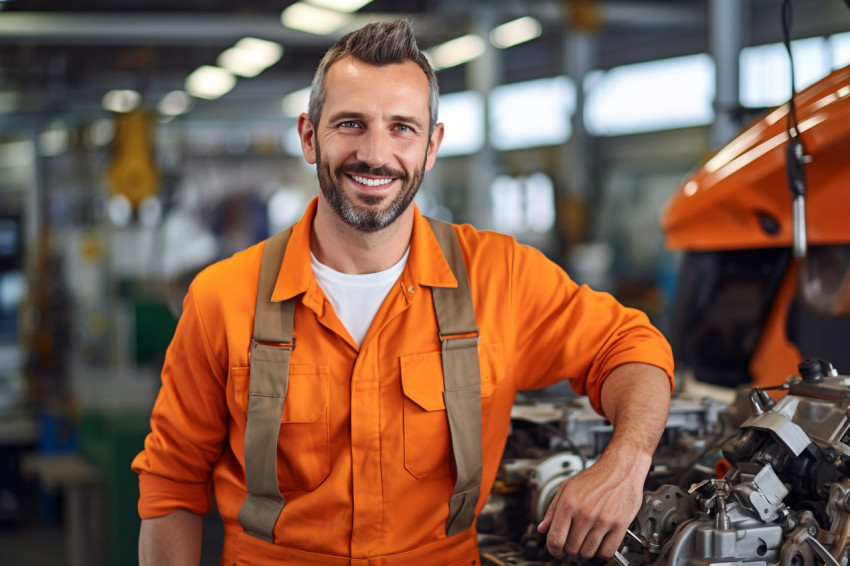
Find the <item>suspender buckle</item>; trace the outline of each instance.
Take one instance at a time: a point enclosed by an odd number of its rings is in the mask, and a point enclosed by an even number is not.
[[[450,340],[466,338],[474,338],[480,340],[480,331],[477,329],[471,331],[451,334],[446,334],[438,333],[440,341],[446,340]]]
[[[289,349],[290,351],[294,351],[296,347],[297,343],[297,337],[293,336],[291,342],[285,342],[267,341],[257,340],[252,338],[248,353],[248,359],[250,360],[251,356],[251,352],[254,344],[270,347],[276,348]]]

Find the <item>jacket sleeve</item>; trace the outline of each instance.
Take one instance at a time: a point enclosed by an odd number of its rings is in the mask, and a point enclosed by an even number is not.
[[[639,362],[658,366],[666,372],[673,388],[673,358],[669,343],[641,311],[623,306],[609,294],[595,291],[584,285],[579,286],[559,267],[535,249],[519,245],[515,248],[512,270],[511,305],[519,322],[515,325],[519,367],[516,372],[519,389],[537,389],[568,379],[576,394],[587,395],[594,409],[602,415],[600,396],[605,377],[615,368],[625,363]]]
[[[226,436],[227,424],[225,388],[227,373],[226,366],[216,357],[207,333],[213,321],[204,320],[202,310],[198,304],[197,278],[190,288],[183,305],[183,312],[171,343],[167,351],[162,373],[161,388],[154,406],[151,419],[151,433],[147,436],[144,450],[133,460],[132,469],[139,474],[140,488],[139,513],[142,518],[150,518],[164,515],[180,508],[202,515],[207,514],[212,509],[211,492],[211,469],[221,454]]]

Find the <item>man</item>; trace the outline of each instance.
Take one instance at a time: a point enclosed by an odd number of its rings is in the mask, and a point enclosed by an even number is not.
[[[430,224],[411,203],[425,171],[432,169],[444,129],[437,122],[437,84],[432,68],[418,49],[406,20],[371,24],[341,39],[324,57],[314,79],[308,113],[297,122],[306,161],[316,164],[321,192],[285,240],[280,235],[206,269],[193,281],[162,372],[162,386],[152,417],[152,432],[132,467],[140,474],[141,564],[198,564],[202,516],[211,510],[211,487],[226,529],[222,564],[478,564],[475,522],[497,473],[516,390],[544,387],[565,378],[614,424],[613,440],[597,463],[564,483],[539,527],[552,555],[612,556],[640,505],[643,481],[667,418],[673,361],[668,344],[641,313],[620,306],[612,297],[578,286],[540,253],[508,237],[463,226]],[[268,315],[281,334],[271,339],[260,329]],[[471,328],[449,329],[463,314],[473,312]]]

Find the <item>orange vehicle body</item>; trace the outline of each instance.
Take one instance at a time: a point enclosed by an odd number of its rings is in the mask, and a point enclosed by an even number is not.
[[[712,383],[740,386],[744,381],[741,364],[745,357],[750,384],[761,386],[778,384],[797,371],[796,363],[811,355],[788,335],[809,336],[816,344],[818,332],[832,333],[850,318],[831,315],[830,330],[813,328],[824,314],[806,315],[804,327],[791,328],[800,305],[800,275],[808,270],[807,258],[792,258],[792,200],[786,168],[790,105],[786,103],[753,122],[729,143],[707,158],[683,183],[662,212],[661,221],[668,249],[684,251],[695,258],[683,262],[679,279],[688,281],[689,289],[679,289],[672,331],[684,334],[679,344],[686,358],[697,359]],[[817,254],[827,248],[850,243],[850,66],[836,71],[795,95],[796,117],[805,154],[807,240],[810,252]],[[727,368],[713,368],[710,355],[712,337],[727,341],[732,351]],[[723,328],[724,320],[737,320],[737,330],[730,332]],[[694,332],[694,325],[713,318],[709,328]],[[757,309],[750,303],[755,300],[763,305]],[[750,311],[748,315],[737,315],[736,310]],[[746,347],[732,344],[744,340]]]

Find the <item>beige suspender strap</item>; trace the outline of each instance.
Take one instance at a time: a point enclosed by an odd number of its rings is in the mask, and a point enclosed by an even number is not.
[[[274,544],[274,527],[285,505],[285,501],[279,490],[276,471],[278,436],[287,392],[290,355],[295,346],[295,339],[293,335],[295,299],[272,304],[271,298],[291,231],[287,230],[269,239],[264,248],[260,270],[253,333],[249,354],[249,395],[244,454],[247,497],[238,513],[238,519],[246,533]]]
[[[295,298],[276,304],[270,301],[290,234],[288,230],[269,239],[265,246],[260,270],[253,336],[250,352],[249,400],[244,452],[247,497],[238,513],[238,520],[247,534],[274,543],[274,527],[286,503],[279,490],[276,472],[278,434],[287,392],[290,353],[296,347],[293,334]],[[478,348],[478,333],[466,270],[455,233],[451,224],[428,218],[429,222],[459,284],[457,288],[432,288],[442,347],[444,395],[457,474],[454,490],[450,500],[446,534],[450,536],[469,529],[474,520],[482,479],[482,429]]]
[[[451,224],[427,218],[458,283],[458,288],[433,287],[432,292],[438,323],[441,343],[445,401],[457,474],[454,490],[450,501],[446,535],[451,536],[470,528],[474,520],[482,479],[482,423],[478,345],[479,333],[476,323],[468,278],[457,237]]]

